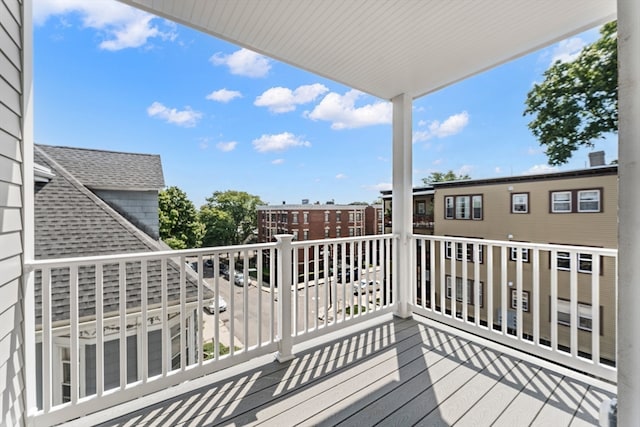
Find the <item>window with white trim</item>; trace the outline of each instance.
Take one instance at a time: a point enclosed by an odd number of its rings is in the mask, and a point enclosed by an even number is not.
[[[467,279],[467,304],[471,305],[475,305],[474,290],[474,283],[475,283],[473,279]],[[456,277],[456,301],[462,302],[462,277]],[[452,295],[451,282],[451,276],[447,275],[445,278],[446,290],[446,298],[450,300]],[[483,282],[479,281],[478,284],[479,294],[478,292],[479,300],[479,306],[483,308]]]
[[[529,193],[512,193],[511,196],[511,213],[529,213],[529,200],[528,202]]]
[[[416,205],[416,213],[420,215],[425,214],[426,212],[426,205],[424,201],[418,201]]]
[[[560,270],[570,270],[571,266],[571,257],[569,252],[559,251],[558,251],[556,256],[557,268]]]
[[[61,379],[62,403],[69,402],[71,401],[71,372],[70,349],[67,347],[60,347],[60,357],[62,368],[61,372],[62,376]]]
[[[309,240],[309,230],[303,230],[303,240]]]
[[[341,228],[342,227],[338,226],[336,228],[336,237],[340,237],[341,235]]]
[[[518,248],[514,247],[510,247],[510,253],[509,257],[511,261],[517,261],[518,252]],[[529,262],[529,249],[525,248],[521,248],[521,253],[522,261],[525,262]]]
[[[329,238],[329,231],[330,233],[329,227],[325,227],[324,232],[324,236],[325,238]]]
[[[483,216],[482,197],[481,195],[473,195],[472,198],[472,219],[475,220],[482,220]]]
[[[293,240],[298,240],[298,230],[292,230]]]
[[[521,291],[522,310],[525,312],[529,312],[529,292],[527,291]],[[517,289],[512,289],[511,292],[511,308],[513,309],[517,309],[518,305],[518,294]]]
[[[578,271],[581,272],[586,273],[590,273],[592,272],[593,262],[592,255],[590,254],[582,253],[578,253]]]
[[[297,224],[298,222],[298,214],[299,216],[298,212],[293,212],[292,215],[292,222],[293,224]]]
[[[309,213],[307,212],[303,212],[303,220],[304,224],[308,224],[309,220]]]
[[[561,192],[552,192],[551,195],[552,209],[550,210],[554,213],[570,213],[572,210],[571,195],[572,195],[570,191],[563,191]]]
[[[336,222],[341,222],[341,211],[336,211]]]
[[[592,306],[589,304],[578,303],[578,329],[588,331],[592,331]],[[561,299],[557,299],[557,318],[558,324],[569,326],[571,325],[570,305],[570,301]]]
[[[466,243],[466,260],[469,262],[475,262],[474,253],[474,243]],[[463,243],[457,242],[455,244],[456,260],[461,261],[463,260]],[[445,241],[445,258],[451,259],[452,255],[453,247],[453,242],[449,241]],[[483,245],[478,245],[477,248],[478,260],[481,264],[483,261]]]
[[[330,212],[326,211],[324,213],[324,222],[329,222],[329,213]]]
[[[454,217],[454,213],[455,209],[454,204],[454,197],[450,196],[446,196],[448,197],[445,197],[445,219],[453,219]]]
[[[578,212],[600,212],[600,190],[582,190],[578,192]]]
[[[457,196],[455,200],[456,200],[456,219],[470,219],[471,214],[470,203],[470,196]]]

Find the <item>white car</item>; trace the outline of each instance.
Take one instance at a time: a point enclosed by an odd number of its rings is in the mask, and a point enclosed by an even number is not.
[[[359,282],[353,284],[353,292],[355,295],[370,292],[375,292],[380,290],[380,281],[376,280],[371,280],[367,281],[363,279]]]
[[[238,286],[243,286],[248,283],[246,281],[243,273],[236,272],[235,274],[234,272],[234,284]]]
[[[218,310],[220,313],[226,311],[227,309],[227,302],[220,296],[218,296],[217,300]],[[212,315],[215,314],[216,310],[216,305],[214,301],[215,300],[211,300],[208,305],[204,306],[203,308],[207,313]]]

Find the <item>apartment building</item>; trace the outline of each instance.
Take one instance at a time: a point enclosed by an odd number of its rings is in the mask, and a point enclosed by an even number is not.
[[[413,219],[413,230],[415,234],[430,235],[434,234],[434,208],[433,204],[435,191],[433,186],[429,186],[417,187],[413,188],[413,201],[412,205]],[[392,209],[392,190],[387,191],[381,191],[382,195],[384,215],[384,227],[385,233],[392,233],[391,215]]]
[[[517,302],[516,280],[520,280],[522,293],[522,322],[524,334],[531,334],[534,327],[534,312],[538,311],[541,340],[551,340],[551,286],[557,286],[557,331],[559,344],[569,346],[571,281],[577,281],[578,314],[579,330],[577,339],[580,351],[587,353],[591,347],[592,315],[592,274],[599,274],[599,325],[601,358],[615,361],[616,305],[616,267],[614,259],[595,257],[576,250],[538,251],[538,267],[534,268],[532,243],[598,248],[617,248],[617,166],[600,166],[575,171],[490,179],[477,179],[434,184],[434,235],[492,240],[507,240],[514,243],[508,250],[507,286],[510,292],[506,299],[508,305],[507,320],[509,329],[515,330]],[[491,276],[487,276],[487,245],[477,244],[476,249],[469,243],[465,250],[461,242],[445,242],[446,273],[445,280],[446,298],[450,299],[452,292],[451,262],[456,262],[456,299],[462,303],[462,264],[466,261],[469,310],[474,301],[473,290],[475,275],[479,273],[480,317],[486,321],[486,277],[493,277],[493,308],[497,307],[493,316],[494,327],[501,325],[502,297],[499,287],[503,271],[493,271]],[[534,271],[539,277],[539,307],[535,311],[532,306]],[[502,248],[492,247],[493,259],[500,259]],[[436,265],[436,277],[440,277],[440,266]],[[479,269],[475,270],[475,261],[480,263]],[[436,286],[436,294],[443,287]],[[518,272],[519,262],[523,268]]]
[[[310,204],[304,199],[302,204],[290,204],[258,206],[258,242],[271,242],[276,234],[292,234],[295,240],[316,240],[321,239],[383,234],[383,205],[339,205],[330,203],[322,204]]]

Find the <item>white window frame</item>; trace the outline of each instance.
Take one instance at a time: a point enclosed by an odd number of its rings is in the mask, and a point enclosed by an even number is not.
[[[556,256],[556,261],[555,259],[556,265],[558,270],[569,271],[571,268],[571,253],[566,251],[557,251]],[[566,261],[568,262],[568,266],[561,266],[560,263],[561,259],[562,261]]]
[[[454,219],[455,217],[455,198],[452,196],[446,196],[445,199],[445,219]]]
[[[324,234],[325,238],[329,238],[329,234],[330,230],[329,227],[325,227],[324,232]]]
[[[523,312],[529,312],[529,292],[527,291],[522,290],[521,292],[522,298],[522,308]],[[512,289],[511,292],[511,308],[515,310],[517,310],[517,305],[518,307],[517,300],[517,296],[518,294],[517,289]]]
[[[426,202],[424,201],[418,201],[417,203],[416,212],[417,214],[422,215],[426,213]]]
[[[455,219],[463,220],[467,220],[471,219],[471,196],[466,195],[464,196],[456,196],[455,201]]]
[[[580,190],[577,195],[578,201],[578,212],[582,213],[589,212],[601,212],[601,194],[600,190],[596,189],[592,189],[590,190]],[[597,203],[597,207],[595,209],[585,208],[582,207],[583,203]],[[590,199],[584,200],[582,199],[584,195],[588,195],[589,193],[593,193],[597,196],[596,200]]]
[[[483,204],[482,195],[475,195],[471,196],[471,219],[474,220],[482,220],[483,218]],[[476,216],[476,210],[479,209],[479,214],[480,215]],[[476,207],[476,202],[479,201],[479,207]]]
[[[336,211],[336,222],[340,223],[341,221],[341,211]]]
[[[324,222],[329,222],[330,220],[329,214],[330,215],[329,211],[325,211],[324,214]]]
[[[529,193],[513,193],[511,196],[511,212],[515,214],[525,214],[529,213]],[[517,206],[522,206],[525,208],[521,209],[517,208]]]
[[[578,303],[578,329],[591,332],[593,319],[592,316],[592,306],[589,304]],[[558,298],[557,303],[557,321],[559,325],[571,326],[570,301]]]
[[[297,212],[293,212],[292,215],[292,223],[294,224],[298,224],[298,214]]]
[[[467,279],[467,293],[468,305],[475,305],[474,290],[475,279]],[[462,277],[456,277],[456,302],[462,302]],[[451,276],[447,275],[445,278],[445,291],[447,299],[451,299]],[[479,280],[479,300],[480,308],[484,307],[483,306],[483,282]]]
[[[309,240],[309,231],[308,229],[304,229],[303,232],[303,239],[304,241]]]
[[[592,254],[583,253],[579,253],[577,254],[578,260],[578,271],[582,273],[592,273],[593,267],[593,258]],[[587,266],[588,263],[589,268],[582,268]],[[582,264],[584,263],[585,265]]]
[[[309,222],[309,212],[303,212],[303,222],[304,224],[308,224]]]
[[[572,191],[556,191],[551,193],[552,213],[572,213]],[[556,200],[556,196],[568,196],[568,200]],[[563,205],[568,204],[568,209],[559,209],[558,206],[559,204]]]
[[[517,261],[517,253],[518,255],[517,247],[510,247],[510,253],[509,257],[511,261]],[[529,262],[529,249],[527,248],[521,248],[522,260],[522,262]]]

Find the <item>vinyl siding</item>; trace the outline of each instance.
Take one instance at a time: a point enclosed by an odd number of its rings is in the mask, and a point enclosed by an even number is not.
[[[17,0],[0,0],[0,326],[0,384],[0,418],[5,425],[22,425],[25,421],[23,355],[24,338],[21,331],[23,327],[22,288],[21,284],[23,244],[22,239],[22,147],[22,122],[23,118],[22,81],[22,16],[23,4]]]

